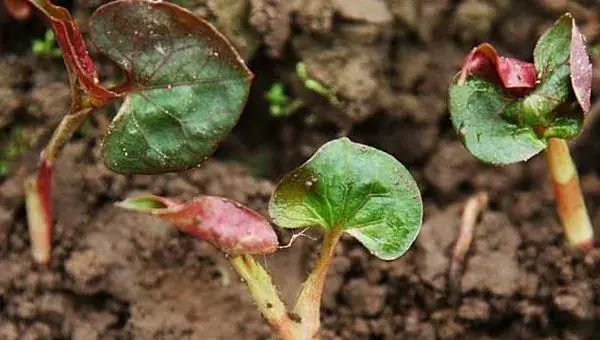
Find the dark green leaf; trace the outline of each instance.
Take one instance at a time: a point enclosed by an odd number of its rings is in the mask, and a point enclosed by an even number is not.
[[[128,81],[115,89],[126,97],[103,142],[103,154],[106,165],[112,170],[119,173],[159,173],[183,170],[195,166],[215,151],[221,141],[225,139],[237,122],[249,91],[252,75],[228,41],[209,24],[182,8],[169,3],[137,0],[123,0],[110,3],[98,9],[91,18],[91,36],[97,48],[125,70]]]
[[[422,205],[419,191],[416,183],[406,168],[390,155],[371,147],[351,142],[347,137],[328,142],[316,152],[314,156],[301,166],[284,177],[277,186],[269,205],[269,210],[271,217],[277,225],[284,228],[319,227],[328,233],[335,229],[342,229],[355,237],[377,257],[388,260],[395,259],[404,253],[416,238],[422,222]]]

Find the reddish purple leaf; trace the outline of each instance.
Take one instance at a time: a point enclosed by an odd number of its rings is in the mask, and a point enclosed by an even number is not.
[[[130,210],[152,214],[174,225],[181,230],[193,236],[211,243],[222,251],[231,255],[250,254],[267,254],[272,253],[277,249],[278,243],[276,234],[268,222],[256,212],[230,199],[213,196],[200,196],[187,203],[180,203],[170,199],[156,196],[148,195],[128,199],[118,204],[118,206]]]
[[[99,83],[99,77],[92,60],[89,55],[88,51],[79,29],[69,13],[65,8],[53,5],[49,0],[26,0],[31,4],[40,10],[50,22],[55,34],[56,40],[58,45],[62,51],[68,70],[76,76],[83,91],[90,96],[94,104],[98,105],[107,101],[117,96],[115,93],[103,87]]]
[[[587,49],[585,38],[573,21],[572,29],[572,33],[570,45],[570,69],[572,86],[577,99],[585,115],[590,110],[590,103],[592,79],[592,66]]]
[[[521,95],[534,88],[536,84],[536,75],[534,65],[517,59],[499,56],[494,48],[490,44],[484,43],[474,48],[467,57],[460,72],[459,79],[459,83],[463,83],[468,76],[475,75],[485,80],[496,84],[517,94]]]

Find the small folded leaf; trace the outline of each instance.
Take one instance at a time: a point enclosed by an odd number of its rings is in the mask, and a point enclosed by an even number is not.
[[[494,83],[506,89],[513,89],[516,91],[521,91],[534,88],[536,83],[536,75],[534,65],[517,59],[499,56],[494,47],[489,44],[485,43],[478,46],[471,51],[467,57],[462,69],[459,82],[464,82],[467,76],[475,75]]]
[[[127,81],[114,90],[126,97],[104,140],[102,151],[106,166],[113,171],[120,173],[159,173],[180,171],[196,166],[213,153],[234,127],[238,120],[248,95],[251,82],[253,76],[226,38],[205,21],[179,6],[159,1],[122,0],[112,2],[99,8],[91,18],[91,37],[97,48],[115,62],[126,72]]]
[[[422,220],[422,204],[417,184],[405,167],[389,154],[371,147],[352,142],[345,137],[330,142],[321,147],[307,162],[284,177],[279,183],[269,203],[269,213],[274,222],[282,228],[320,227],[327,233],[335,229],[342,229],[355,237],[370,251],[379,258],[389,260],[399,257],[409,248],[419,232]]]
[[[117,204],[120,208],[154,215],[172,224],[181,230],[197,238],[207,241],[222,251],[231,255],[252,254],[267,254],[272,253],[277,249],[278,243],[276,234],[268,222],[254,211],[234,201],[225,198],[212,196],[200,196],[187,203],[179,203],[170,199],[150,195],[131,198]]]
[[[579,133],[583,125],[584,114],[589,110],[591,85],[591,66],[584,39],[570,14],[565,14],[539,39],[534,51],[534,64],[537,80],[533,88],[519,87],[524,84],[529,86],[533,72],[529,64],[522,62],[511,62],[513,68],[528,71],[511,75],[503,76],[501,57],[497,57],[492,47],[486,44],[480,46],[472,51],[458,76],[451,83],[449,97],[449,107],[454,128],[461,137],[464,145],[477,158],[485,162],[495,164],[508,164],[526,160],[545,149],[547,139],[552,137],[571,139]],[[494,73],[490,77],[490,66],[496,58]],[[526,78],[525,82],[518,81]]]

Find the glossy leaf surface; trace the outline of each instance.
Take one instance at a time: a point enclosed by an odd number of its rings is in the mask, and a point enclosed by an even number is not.
[[[316,152],[314,156],[301,166],[284,177],[277,186],[269,205],[270,216],[278,226],[286,228],[319,227],[328,232],[340,228],[356,238],[377,257],[388,260],[395,259],[404,253],[415,239],[420,229],[422,218],[422,205],[419,190],[416,183],[406,168],[390,155],[374,148],[353,142],[346,138],[342,138],[327,143]]]
[[[207,241],[222,251],[231,255],[250,254],[266,254],[274,252],[278,245],[277,236],[268,222],[256,212],[232,200],[220,197],[210,196],[200,196],[187,203],[182,203],[169,199],[156,196],[140,196],[122,201],[117,205],[125,209],[154,215],[170,223],[192,236]]]
[[[252,75],[228,41],[209,24],[181,7],[164,2],[155,2],[136,0],[123,0],[110,3],[98,9],[91,18],[91,37],[97,48],[115,62],[126,72],[127,82],[114,89],[125,96],[125,101],[110,126],[109,131],[103,142],[103,154],[106,166],[117,173],[159,173],[179,171],[196,166],[205,158],[213,153],[230,132],[237,122],[248,95]]]
[[[490,68],[478,59],[491,54],[486,46],[478,55],[471,53],[459,75],[454,79],[450,87],[449,104],[453,125],[466,147],[477,158],[490,164],[507,164],[526,160],[545,149],[547,139],[551,137],[570,139],[576,136],[582,128],[584,115],[589,109],[589,99],[591,88],[591,66],[584,39],[570,14],[565,14],[539,39],[534,51],[534,65],[537,76],[535,87],[519,86],[523,84],[531,84],[531,70],[523,64],[513,63],[513,68],[521,70],[508,78],[502,75],[502,68],[496,68],[490,77]],[[514,80],[509,82],[496,80],[505,78]],[[511,83],[520,84],[516,88]]]

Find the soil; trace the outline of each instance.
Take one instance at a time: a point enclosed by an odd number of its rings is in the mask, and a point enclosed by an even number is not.
[[[225,259],[209,245],[178,232],[154,218],[123,212],[112,203],[141,192],[185,198],[200,194],[226,195],[264,213],[276,179],[301,163],[323,143],[340,135],[381,148],[406,164],[422,188],[426,221],[414,246],[406,255],[393,262],[377,260],[351,238],[343,238],[329,275],[323,299],[323,335],[325,339],[595,339],[600,332],[600,252],[596,250],[585,256],[567,247],[554,211],[554,203],[543,154],[524,164],[493,168],[475,161],[460,144],[450,126],[446,104],[447,85],[473,44],[491,40],[503,54],[527,58],[537,37],[562,11],[573,11],[592,45],[597,45],[600,7],[592,1],[548,0],[428,0],[301,0],[287,1],[267,0],[177,1],[210,19],[241,48],[257,78],[241,122],[228,142],[204,166],[183,173],[158,176],[119,176],[105,170],[99,155],[99,138],[115,107],[97,113],[67,147],[57,165],[53,197],[55,209],[54,249],[50,268],[36,267],[30,256],[21,180],[34,170],[38,151],[69,106],[69,89],[61,60],[32,54],[28,42],[43,35],[45,28],[37,19],[21,22],[10,21],[0,13],[0,133],[22,128],[30,137],[31,149],[11,163],[11,172],[0,179],[0,339],[270,339],[270,332],[253,305],[248,293]],[[262,259],[289,304],[311,265],[319,241],[301,237],[292,247]],[[458,285],[450,288],[448,273],[451,250],[456,239],[464,203],[474,192],[488,192],[491,202],[481,218]],[[573,148],[589,210],[596,226],[600,225],[600,164],[596,162],[600,137],[593,127]],[[271,118],[262,94],[276,81],[283,82],[290,96],[304,100],[306,106],[289,118]],[[334,101],[305,90],[295,75],[295,63],[303,60],[311,76],[332,90]],[[81,23],[104,0],[66,2]],[[117,69],[100,58],[100,71],[110,80],[118,76]],[[596,71],[594,87],[600,89],[600,72]],[[283,244],[290,233],[280,232]]]

